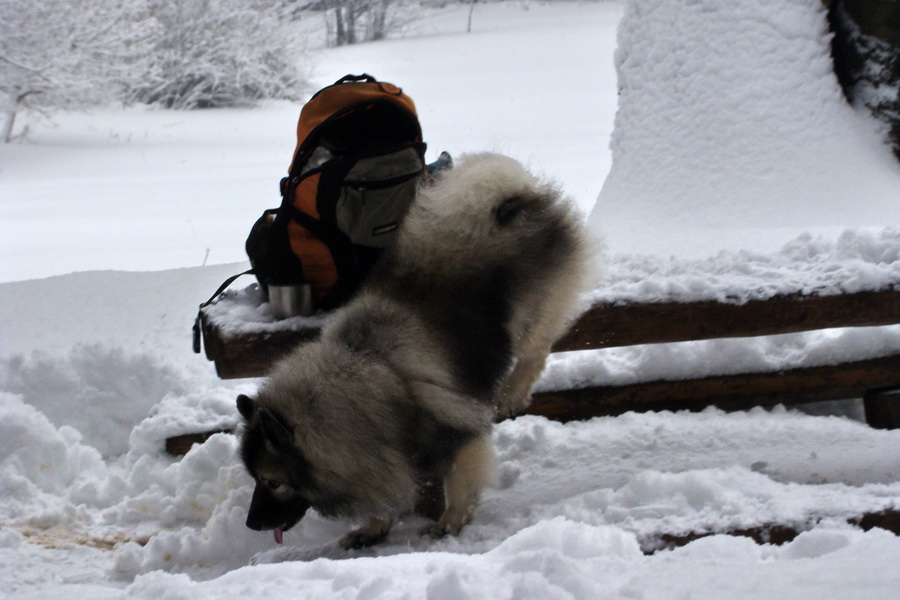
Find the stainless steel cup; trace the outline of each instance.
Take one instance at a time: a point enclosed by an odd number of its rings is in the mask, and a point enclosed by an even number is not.
[[[282,319],[297,316],[311,316],[315,310],[313,294],[311,284],[306,283],[279,285],[269,284],[268,288],[271,311],[277,319]]]

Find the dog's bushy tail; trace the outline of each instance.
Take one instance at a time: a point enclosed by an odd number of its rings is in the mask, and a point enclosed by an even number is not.
[[[442,269],[452,269],[454,265],[482,264],[487,260],[507,260],[512,254],[541,260],[544,250],[553,250],[551,259],[584,254],[583,218],[555,184],[540,180],[514,159],[499,154],[483,153],[463,155],[454,169],[448,172],[433,186],[423,188],[404,226],[407,248],[419,254],[414,260],[434,262]],[[428,250],[425,255],[421,255],[423,248]]]

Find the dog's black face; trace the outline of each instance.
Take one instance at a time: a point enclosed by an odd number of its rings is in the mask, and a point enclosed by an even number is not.
[[[246,522],[248,528],[259,531],[274,530],[275,542],[282,543],[282,534],[300,521],[311,505],[301,491],[309,479],[309,466],[293,443],[293,432],[280,415],[266,408],[258,408],[251,398],[241,394],[237,401],[238,410],[246,421],[246,428],[241,443],[241,456],[246,468],[256,483]]]

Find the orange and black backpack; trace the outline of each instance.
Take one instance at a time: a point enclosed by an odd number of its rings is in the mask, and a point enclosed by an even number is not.
[[[424,174],[453,166],[448,154],[425,167],[425,148],[414,102],[398,87],[365,74],[346,76],[316,93],[302,108],[297,128],[297,143],[287,177],[281,179],[281,205],[267,211],[254,223],[245,245],[252,269],[227,279],[206,303],[202,304],[194,328],[194,350],[200,352],[201,313],[240,275],[255,274],[267,300],[269,285],[311,284],[316,310],[330,310],[349,300],[383,250],[393,242],[398,228],[412,202]]]
[[[425,147],[414,103],[400,88],[367,75],[349,75],[316,93],[302,108],[297,129],[297,142],[288,176],[281,180],[282,203],[278,208],[266,211],[253,228],[245,246],[253,269],[265,293],[269,284],[311,283],[318,309],[331,309],[345,302],[356,289],[380,254],[393,240],[397,229],[414,198],[416,189],[425,170]]]

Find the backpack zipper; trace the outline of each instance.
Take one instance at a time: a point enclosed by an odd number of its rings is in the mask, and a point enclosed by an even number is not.
[[[383,189],[404,183],[421,175],[425,169],[419,169],[412,173],[382,180],[345,180],[343,185],[350,187],[358,191],[375,190]]]

